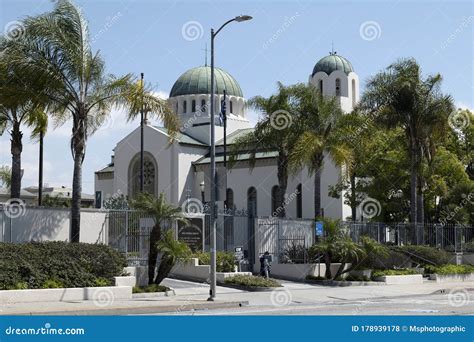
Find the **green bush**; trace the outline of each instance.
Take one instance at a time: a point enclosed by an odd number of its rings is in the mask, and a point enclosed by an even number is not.
[[[218,251],[216,257],[216,268],[217,272],[234,272],[235,260],[233,253],[229,252]],[[210,265],[210,253],[206,252],[197,252],[192,255],[193,258],[197,258],[200,265]]]
[[[450,254],[443,250],[428,246],[406,245],[408,246],[404,246],[396,247],[396,250],[407,253],[413,261],[418,263],[422,265],[428,265],[431,263],[438,265],[448,264],[451,258]]]
[[[448,265],[443,265],[435,267],[431,266],[432,267],[426,267],[424,272],[430,274],[434,273],[442,275],[455,274],[465,274],[474,273],[474,266],[468,265],[460,265],[446,264]]]
[[[372,279],[383,276],[402,275],[411,275],[416,274],[416,271],[411,269],[390,269],[386,270],[375,270],[372,274]]]
[[[135,293],[146,293],[161,292],[165,292],[170,289],[164,286],[155,284],[151,284],[144,287],[139,287],[137,286],[133,287],[132,292]]]
[[[48,289],[49,288],[63,288],[64,286],[61,282],[55,279],[48,279],[50,280],[46,280],[43,284],[42,288]]]
[[[124,256],[110,247],[104,245],[80,243],[54,242],[33,242],[21,244],[0,243],[0,289],[11,289],[18,288],[18,284],[27,284],[21,288],[28,288],[32,289],[55,286],[68,287],[86,287],[112,285],[114,281],[113,277],[121,275],[126,264],[126,260]]]
[[[347,281],[370,281],[370,280],[367,276],[359,275],[354,275],[350,274],[344,279]]]
[[[225,278],[224,282],[227,284],[232,284],[250,287],[279,287],[282,285],[274,279],[268,279],[263,277],[250,275],[236,275],[236,276]]]

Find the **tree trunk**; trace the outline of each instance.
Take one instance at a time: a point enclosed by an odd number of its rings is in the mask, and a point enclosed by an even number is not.
[[[20,129],[20,123],[14,121],[11,134],[11,146],[12,162],[11,179],[10,198],[20,200],[21,184],[21,164],[22,142],[22,137],[23,135]]]
[[[357,217],[357,212],[356,193],[356,184],[355,175],[352,171],[350,177],[351,192],[350,197],[351,195],[351,211],[352,221],[356,221]]]
[[[416,146],[413,137],[410,142],[410,153],[411,157],[410,168],[411,179],[410,190],[410,219],[412,230],[412,234],[411,234],[413,241],[411,242],[416,242],[416,234],[417,212],[417,185],[418,163],[418,151]]]
[[[287,156],[282,156],[278,158],[277,173],[278,180],[279,184],[278,199],[279,207],[277,211],[276,216],[281,217],[286,217],[286,208],[285,195],[287,190],[288,176],[288,160]]]
[[[155,284],[159,285],[169,274],[171,271],[175,263],[175,259],[172,258],[164,254],[159,266],[157,274],[155,281]]]
[[[325,273],[325,278],[328,279],[332,279],[331,268],[330,268],[332,261],[331,255],[328,253],[326,253],[324,257],[325,267],[326,268]]]
[[[82,165],[85,154],[85,143],[86,135],[85,126],[87,123],[80,119],[75,119],[73,125],[72,150],[74,162],[72,198],[71,203],[71,236],[70,238],[71,242],[80,242],[80,228],[81,206],[82,180]],[[81,118],[82,116],[78,114],[77,117]]]
[[[153,284],[154,282],[156,265],[158,253],[157,244],[161,238],[161,228],[159,224],[155,224],[150,234],[149,248],[148,265],[148,284]]]
[[[321,184],[322,166],[323,156],[319,156],[317,159],[315,167],[314,184],[314,206],[315,218],[321,217],[322,216],[321,207]]]

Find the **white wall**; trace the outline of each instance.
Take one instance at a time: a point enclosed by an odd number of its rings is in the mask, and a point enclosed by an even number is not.
[[[22,215],[15,218],[8,217],[5,212],[0,211],[0,226],[1,232],[0,237],[0,241],[18,243],[32,241],[70,241],[70,209],[58,209],[32,208],[26,207]],[[108,222],[106,216],[106,212],[92,209],[81,209],[81,225],[80,242],[108,244]]]

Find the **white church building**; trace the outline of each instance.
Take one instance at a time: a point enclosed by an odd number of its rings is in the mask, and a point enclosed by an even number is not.
[[[168,102],[181,120],[181,132],[175,142],[169,144],[167,129],[147,124],[144,128],[144,184],[145,190],[155,195],[164,192],[168,201],[180,206],[187,200],[209,202],[209,184],[206,180],[210,167],[209,149],[210,143],[210,66],[200,66],[187,71],[180,76],[172,87]],[[276,152],[263,152],[256,155],[257,161],[253,170],[249,168],[248,155],[243,154],[239,156],[237,165],[227,171],[227,207],[246,211],[253,216],[271,216],[275,211],[276,202],[274,198],[278,190],[276,159]],[[95,172],[95,190],[99,208],[107,198],[115,194],[124,194],[132,198],[139,190],[140,158],[140,126],[118,142],[114,149],[111,163],[104,168]],[[345,112],[350,112],[359,99],[359,80],[350,62],[335,52],[317,61],[309,77],[309,82],[319,88],[323,95],[336,97]],[[236,138],[249,132],[253,129],[247,118],[245,97],[236,79],[220,68],[215,68],[216,87],[215,110],[219,113],[224,90],[226,91],[227,127],[227,145],[231,145]],[[287,196],[294,194],[287,202],[286,215],[291,218],[314,218],[314,179],[303,169],[298,175],[288,178]],[[343,195],[338,199],[328,196],[328,186],[338,183],[342,171],[336,167],[328,157],[324,163],[324,169],[322,173],[321,198],[324,216],[343,219],[351,215],[350,207],[344,204]],[[216,125],[216,164],[219,169],[223,163],[223,127]]]

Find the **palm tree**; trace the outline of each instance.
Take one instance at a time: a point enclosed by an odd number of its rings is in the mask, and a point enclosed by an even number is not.
[[[157,244],[161,239],[162,226],[166,224],[170,225],[172,221],[180,221],[186,223],[189,221],[184,217],[181,208],[172,205],[166,201],[164,193],[160,193],[159,197],[157,198],[150,194],[145,192],[146,193],[139,193],[136,198],[131,201],[131,206],[132,208],[152,217],[154,221],[154,225],[150,234],[148,264],[148,276],[149,284],[154,283],[156,265],[158,253]]]
[[[74,162],[71,216],[71,241],[78,242],[80,231],[80,211],[82,184],[82,166],[85,156],[87,139],[99,128],[115,105],[126,109],[132,118],[140,113],[140,109],[144,108],[160,117],[170,133],[170,139],[174,138],[179,128],[178,120],[165,101],[153,95],[149,89],[140,83],[135,82],[136,78],[129,74],[121,77],[105,74],[105,64],[99,53],[92,51],[89,36],[88,25],[79,8],[67,0],[57,0],[52,12],[34,17],[29,17],[24,20],[25,34],[17,39],[4,41],[1,47],[12,56],[14,65],[30,74],[37,76],[33,85],[39,94],[44,94],[48,99],[48,111],[54,114],[60,124],[72,118],[72,134],[70,144],[71,151]]]
[[[38,206],[42,206],[43,194],[42,196],[43,190],[43,148],[44,136],[47,132],[48,120],[48,115],[44,112],[40,112],[35,119],[36,120],[34,128],[31,135],[32,139],[38,140],[39,146],[39,160],[38,171],[39,169],[38,176]]]
[[[158,268],[157,275],[155,280],[155,284],[159,284],[168,276],[176,262],[180,258],[188,258],[192,253],[188,245],[175,239],[171,230],[166,231],[163,237],[158,243],[157,248],[160,253],[162,253],[160,264]]]
[[[421,168],[423,157],[428,151],[425,147],[426,143],[432,134],[446,125],[449,113],[453,110],[452,98],[441,93],[439,88],[442,79],[439,74],[422,78],[420,65],[412,58],[398,61],[368,80],[366,91],[363,96],[361,103],[366,110],[376,113],[380,123],[389,128],[400,127],[404,128],[410,160],[410,221],[415,224],[423,219],[423,177]]]
[[[23,137],[22,126],[26,125],[36,130],[43,114],[42,107],[42,99],[40,95],[32,99],[29,87],[26,82],[28,77],[23,70],[16,69],[12,66],[10,56],[6,51],[1,55],[0,62],[0,127],[2,127],[0,134],[4,132],[5,129],[8,130],[11,137],[11,152],[12,158],[10,184],[10,198],[20,200],[21,182],[22,173],[21,168],[21,155],[23,147]]]
[[[278,204],[278,208],[273,214],[280,217],[286,217],[286,209],[285,197],[288,181],[288,162],[289,156],[294,147],[298,133],[294,112],[291,107],[291,95],[286,87],[282,83],[277,83],[278,89],[277,93],[267,98],[260,96],[253,97],[247,103],[248,107],[258,110],[262,115],[254,130],[241,137],[236,140],[231,149],[230,164],[232,166],[236,163],[238,154],[244,152],[250,155],[249,161],[251,170],[255,167],[256,161],[256,153],[263,152],[277,151],[277,167],[278,189],[276,200]]]
[[[0,182],[2,186],[8,188],[6,189],[10,189],[11,183],[11,168],[7,165],[4,165],[0,166]]]
[[[313,85],[299,84],[292,87],[291,91],[294,95],[296,99],[296,108],[300,114],[301,124],[303,132],[299,137],[292,152],[290,154],[289,161],[292,172],[295,173],[307,167],[309,173],[314,175],[314,207],[315,217],[321,216],[321,175],[324,164],[325,153],[330,157],[336,166],[346,165],[346,170],[349,170],[352,159],[351,149],[340,138],[337,126],[340,119],[344,114],[337,103],[335,98],[328,98],[319,93]]]

